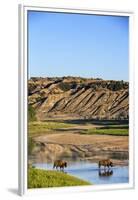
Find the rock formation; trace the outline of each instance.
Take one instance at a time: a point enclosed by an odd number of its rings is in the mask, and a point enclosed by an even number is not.
[[[28,103],[35,109],[37,116],[38,120],[44,120],[47,118],[61,118],[65,117],[72,118],[72,117],[88,119],[128,119],[129,115],[129,86],[128,82],[121,81],[107,80],[87,78],[75,77],[65,77],[43,78],[33,77],[28,80]]]

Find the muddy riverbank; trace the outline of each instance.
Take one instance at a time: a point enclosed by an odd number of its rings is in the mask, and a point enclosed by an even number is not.
[[[98,162],[98,160],[103,159],[109,158],[115,161],[113,162],[120,165],[128,165],[129,154],[128,151],[128,136],[120,136],[98,135],[83,135],[75,133],[76,134],[70,133],[63,133],[61,134],[54,134],[38,136],[34,138],[35,146],[33,150],[32,155],[29,156],[29,161],[34,163],[39,162],[43,163],[44,162],[52,162],[56,159],[77,160],[88,160],[94,162]]]

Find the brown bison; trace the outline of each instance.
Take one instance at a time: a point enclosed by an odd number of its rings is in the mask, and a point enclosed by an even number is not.
[[[113,163],[110,159],[106,159],[104,160],[100,160],[99,163],[99,168],[102,166],[104,166],[104,169],[106,167],[110,168],[108,167],[113,167]]]
[[[56,169],[60,168],[60,170],[64,170],[65,167],[67,167],[67,162],[62,160],[56,160],[53,165],[53,169],[56,168]]]

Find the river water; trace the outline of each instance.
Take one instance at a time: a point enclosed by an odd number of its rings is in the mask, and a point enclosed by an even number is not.
[[[67,169],[66,167],[64,171],[66,173],[82,179],[94,184],[109,184],[124,183],[128,183],[129,181],[129,173],[128,166],[116,166],[111,168],[113,169],[107,170],[106,171],[103,169],[99,170],[98,167],[97,163],[93,163],[86,161],[78,161],[76,162],[70,162],[69,161]],[[53,164],[47,163],[37,163],[32,165],[36,167],[37,168],[41,169],[52,170],[53,168]]]

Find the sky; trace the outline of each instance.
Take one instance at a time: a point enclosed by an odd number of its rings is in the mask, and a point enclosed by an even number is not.
[[[28,67],[29,77],[53,77],[72,76],[76,76],[92,78],[101,78],[107,80],[121,80],[128,81],[128,70],[129,60],[128,56],[129,40],[129,20],[127,16],[114,16],[92,15],[47,12],[29,11],[28,14]]]

